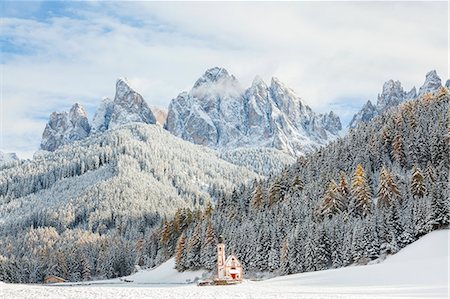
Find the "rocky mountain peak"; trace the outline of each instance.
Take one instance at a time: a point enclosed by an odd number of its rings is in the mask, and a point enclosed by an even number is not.
[[[189,141],[219,149],[233,149],[241,147],[270,147],[280,149],[294,155],[303,154],[333,139],[340,126],[340,119],[333,114],[322,115],[316,114],[308,107],[300,104],[300,98],[277,78],[272,78],[269,88],[258,75],[247,90],[242,90],[237,79],[221,68],[213,68],[206,71],[204,75],[195,83],[193,89],[188,93],[182,93],[176,98],[171,101],[165,128],[175,135]]]
[[[86,111],[84,109],[80,104],[76,103],[71,108],[69,112],[64,111],[62,112],[54,112],[50,115],[49,120],[43,133],[41,144],[41,149],[49,151],[54,151],[59,147],[77,140],[85,139],[91,131],[91,127],[88,120]]]
[[[442,87],[441,79],[437,74],[436,70],[432,70],[426,74],[426,76],[425,80],[423,84],[419,89],[418,96],[421,96],[427,93],[436,91],[437,90],[441,87]]]
[[[193,89],[197,88],[201,86],[218,83],[220,82],[227,81],[237,81],[235,77],[234,76],[229,74],[227,70],[224,68],[218,67],[214,67],[205,71],[205,72],[195,83]]]
[[[384,83],[381,94],[378,95],[376,107],[369,100],[363,107],[353,118],[349,125],[350,128],[354,128],[361,122],[368,122],[374,117],[393,107],[397,106],[401,103],[407,100],[413,99],[424,94],[438,90],[441,86],[441,80],[434,69],[426,74],[426,78],[424,83],[420,88],[418,94],[414,86],[408,93],[404,91],[400,81],[390,80]]]
[[[401,103],[404,99],[406,94],[400,82],[400,81],[389,80],[383,84],[382,93],[378,95],[377,104],[377,110],[383,111],[391,107],[396,106]]]
[[[141,95],[133,89],[126,78],[119,78],[116,82],[116,92],[113,102],[108,98],[104,99],[97,110],[93,120],[94,131],[104,131],[108,129],[115,128],[124,124],[135,122],[141,122],[149,124],[155,124],[156,120],[151,110]]]

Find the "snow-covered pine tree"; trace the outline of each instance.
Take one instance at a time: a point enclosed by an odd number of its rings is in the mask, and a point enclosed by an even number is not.
[[[366,178],[365,172],[361,164],[358,164],[355,170],[352,180],[351,192],[352,196],[352,200],[354,201],[355,209],[354,214],[365,218],[371,211],[372,207],[372,198],[371,194]]]
[[[379,185],[378,192],[378,199],[377,203],[379,207],[390,207],[395,201],[399,199],[400,195],[397,185],[394,180],[392,175],[386,167],[383,167],[380,173]]]
[[[178,239],[175,252],[175,262],[176,268],[179,272],[183,272],[186,268],[185,267],[185,246],[186,238],[184,232],[183,232]]]
[[[421,170],[418,166],[414,166],[412,171],[411,180],[411,185],[410,183],[411,189],[411,193],[417,198],[421,198],[425,195],[426,191],[425,185],[424,182],[424,178],[423,174]]]

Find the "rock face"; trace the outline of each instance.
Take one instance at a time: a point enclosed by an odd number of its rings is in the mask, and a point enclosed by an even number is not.
[[[90,134],[91,127],[88,121],[87,115],[83,107],[77,103],[72,106],[69,112],[53,112],[50,116],[49,120],[43,133],[41,144],[41,149],[49,151],[53,151],[62,145],[86,138]]]
[[[276,78],[272,79],[269,87],[260,77],[256,77],[249,89],[243,89],[235,77],[222,68],[215,67],[206,71],[204,75],[197,80],[190,92],[183,92],[171,101],[165,127],[171,133],[188,141],[218,149],[232,149],[242,147],[269,147],[279,149],[294,155],[303,154],[336,138],[338,132],[342,129],[339,117],[332,112],[325,114],[316,114],[289,88],[282,83]]]
[[[141,95],[132,89],[126,79],[118,79],[116,83],[116,93],[113,101],[106,97],[102,102],[94,116],[93,121],[93,131],[100,132],[118,127],[125,124],[135,122],[140,122],[150,124],[155,124],[156,120],[151,110]]]
[[[442,86],[440,77],[438,76],[436,71],[432,70],[426,74],[426,78],[424,84],[420,87],[419,91],[418,96],[421,96],[427,93],[433,92],[437,90]]]
[[[427,93],[437,91],[441,86],[441,80],[434,70],[427,73],[424,84],[420,87],[418,95],[414,86],[409,92],[405,92],[399,81],[390,80],[384,83],[382,91],[378,96],[376,105],[373,105],[371,101],[368,101],[363,107],[353,118],[349,125],[350,128],[355,128],[360,122],[368,122],[374,117],[393,107],[397,106],[401,103],[407,100],[414,99]]]
[[[152,106],[150,108],[154,116],[155,116],[156,122],[157,123],[162,126],[165,124],[167,117],[168,112],[167,111],[166,109],[159,107]]]

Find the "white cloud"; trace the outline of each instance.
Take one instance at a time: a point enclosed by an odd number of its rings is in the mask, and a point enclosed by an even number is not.
[[[41,133],[51,111],[68,109],[75,100],[87,107],[90,117],[103,96],[113,97],[115,79],[125,75],[151,105],[164,106],[181,91],[190,89],[197,78],[210,66],[224,66],[240,80],[243,86],[249,86],[255,75],[259,74],[268,82],[271,76],[278,77],[297,92],[314,109],[325,111],[332,108],[347,120],[367,99],[375,99],[384,81],[392,78],[402,81],[406,89],[421,84],[427,71],[435,68],[443,79],[447,78],[447,7],[445,2],[410,2],[406,3],[378,2],[352,2],[226,3],[97,2],[76,5],[75,17],[53,17],[44,21],[14,18],[3,18],[1,35],[26,52],[2,52],[3,81],[2,86],[2,135],[0,149],[8,151],[29,152],[38,147]]]

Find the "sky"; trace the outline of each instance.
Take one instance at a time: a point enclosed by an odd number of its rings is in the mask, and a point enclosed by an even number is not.
[[[293,89],[313,110],[319,112],[336,111],[345,126],[368,99],[375,102],[384,82],[390,79],[399,80],[407,91],[422,84],[428,71],[436,69],[444,83],[449,76],[448,45],[448,2],[203,2],[85,1],[74,2],[0,1],[1,91],[0,151],[15,152],[22,158],[30,158],[39,147],[41,136],[51,111],[68,111],[76,101],[85,107],[91,120],[102,98],[114,96],[116,78],[126,77],[134,89],[141,93],[150,106],[166,107],[181,91],[188,91],[206,69],[216,66],[223,67],[236,76],[243,87],[248,87],[257,74],[267,82],[274,76]]]

